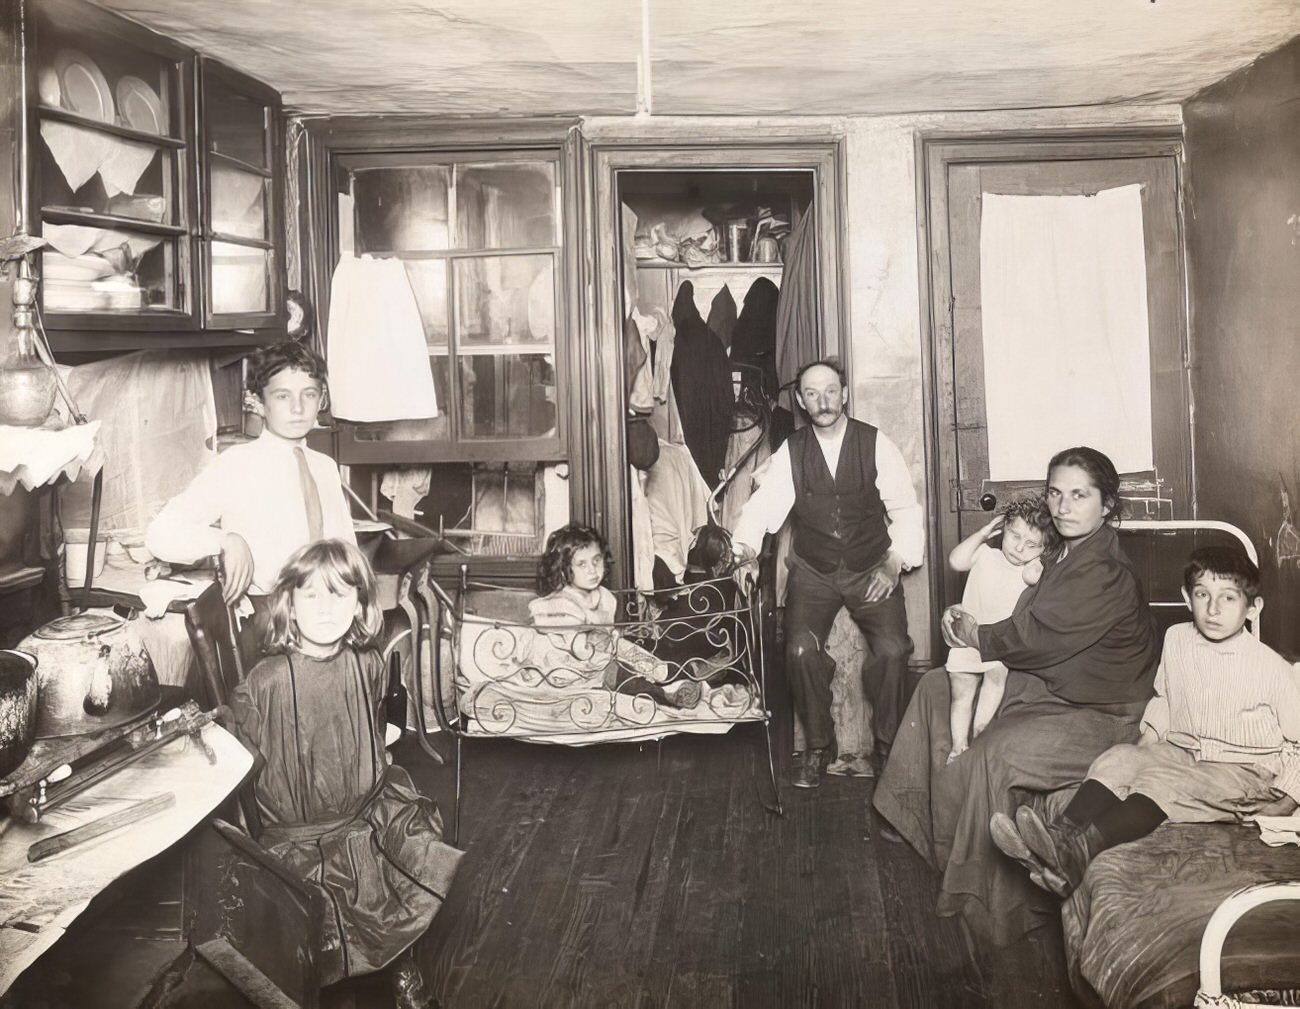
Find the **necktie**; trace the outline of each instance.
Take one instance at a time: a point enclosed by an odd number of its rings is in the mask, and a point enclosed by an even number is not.
[[[315,542],[323,538],[323,521],[321,503],[316,483],[310,472],[303,447],[295,447],[294,452],[297,461],[308,526],[309,542]]]

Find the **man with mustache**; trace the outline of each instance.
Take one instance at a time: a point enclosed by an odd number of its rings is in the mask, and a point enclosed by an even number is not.
[[[790,515],[793,534],[785,617],[785,659],[794,705],[804,727],[806,746],[795,767],[791,784],[800,788],[817,788],[834,744],[830,686],[836,665],[824,647],[839,608],[844,605],[866,638],[867,652],[862,671],[866,695],[871,704],[878,765],[887,754],[908,699],[907,661],[913,647],[907,628],[901,573],[922,563],[924,550],[923,515],[906,465],[896,445],[874,427],[847,416],[848,387],[839,361],[828,359],[804,365],[796,380],[796,399],[811,423],[797,430],[773,455],[765,478],[744,509],[733,533],[734,548],[741,561],[754,557],[766,532],[776,533]]]

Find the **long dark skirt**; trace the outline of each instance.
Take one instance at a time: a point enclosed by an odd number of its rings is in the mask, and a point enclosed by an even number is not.
[[[1136,741],[1144,703],[1091,707],[1074,706],[1049,692],[1038,677],[1010,671],[1000,713],[952,765],[945,764],[951,748],[949,721],[949,683],[945,668],[937,668],[924,675],[908,706],[874,797],[877,810],[943,875],[937,913],[943,916],[961,915],[976,933],[1000,945],[1015,941],[1059,913],[1059,902],[1033,885],[1025,871],[996,848],[989,834],[989,820],[996,810],[1010,814],[1033,795],[1081,783],[1092,760],[1113,744]]]

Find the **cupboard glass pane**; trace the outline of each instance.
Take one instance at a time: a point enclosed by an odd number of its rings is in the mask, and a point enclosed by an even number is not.
[[[532,344],[552,344],[555,334],[555,292],[553,259],[551,255],[497,256],[455,260],[457,334],[461,348]]]
[[[446,166],[415,166],[356,170],[353,177],[357,254],[403,251],[440,251],[450,248],[448,208],[449,170]]]
[[[42,106],[66,110],[99,122],[120,126],[155,135],[177,136],[171,105],[177,76],[175,64],[157,56],[121,45],[106,45],[102,39],[77,35],[51,23],[41,23],[39,34],[37,76],[37,96]]]
[[[269,168],[268,144],[269,136],[268,110],[265,105],[235,91],[213,73],[204,76],[205,88],[204,119],[208,149],[260,168]]]
[[[462,430],[466,438],[520,438],[549,436],[555,434],[557,413],[556,408],[555,371],[549,354],[477,354],[461,357]]]
[[[238,237],[262,240],[268,239],[266,203],[266,192],[269,181],[265,177],[215,162],[211,165],[211,227],[214,232]]]
[[[214,315],[269,312],[269,260],[267,251],[223,242],[212,242],[211,247],[211,293],[212,311]]]
[[[438,259],[423,260],[406,260],[404,264],[423,323],[427,344],[431,347],[448,347],[449,319],[447,307],[447,261]]]
[[[149,222],[176,223],[175,151],[102,133],[96,130],[54,120],[40,121],[39,166],[42,208],[68,210],[104,215],[115,215]]]
[[[50,246],[42,251],[42,304],[46,312],[138,312],[144,309],[180,309],[177,240],[122,230],[73,225],[44,224],[42,232]]]
[[[558,245],[556,205],[555,164],[550,162],[532,163],[513,163],[456,166],[456,247],[468,250],[549,247]]]

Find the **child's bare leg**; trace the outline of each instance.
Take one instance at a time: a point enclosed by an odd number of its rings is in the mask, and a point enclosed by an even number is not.
[[[978,736],[995,716],[1003,699],[1008,671],[1005,665],[999,663],[984,673],[978,699],[973,718],[972,736]]]
[[[950,730],[952,746],[948,759],[949,763],[969,747],[974,702],[981,675],[974,673],[949,671],[951,700],[950,705]]]

